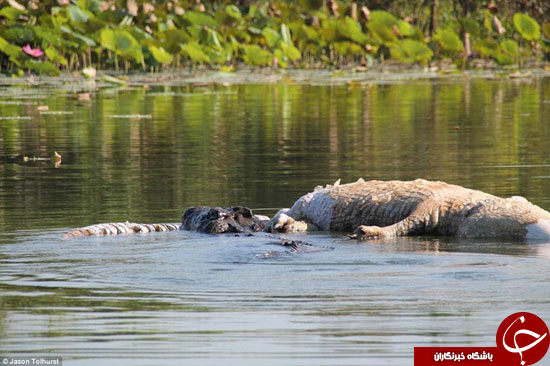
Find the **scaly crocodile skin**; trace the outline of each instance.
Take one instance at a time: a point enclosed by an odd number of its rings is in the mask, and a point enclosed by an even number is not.
[[[321,205],[315,203],[323,201],[332,203],[332,216],[330,220],[330,231],[356,231],[357,238],[363,239],[412,235],[443,235],[474,238],[524,238],[527,231],[525,226],[535,223],[540,219],[550,219],[550,213],[530,203],[522,197],[501,198],[483,192],[445,183],[418,179],[414,181],[365,181],[361,179],[355,183],[331,186],[315,190],[308,199],[310,201],[298,209],[292,208],[289,212],[298,212],[291,216],[295,219],[308,221],[319,227],[323,227],[316,212]]]

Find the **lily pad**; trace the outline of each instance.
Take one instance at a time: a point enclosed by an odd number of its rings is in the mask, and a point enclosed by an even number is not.
[[[170,64],[173,60],[173,56],[162,48],[163,47],[149,46],[148,48],[157,62],[163,64]]]
[[[226,5],[225,11],[230,17],[240,20],[242,17],[241,13],[238,7],[234,5],[228,5],[227,7]]]
[[[391,56],[395,59],[401,62],[412,63],[417,62],[426,65],[429,61],[433,55],[433,53],[429,47],[424,43],[416,40],[408,39],[400,40],[400,41],[390,49]]]
[[[439,43],[442,49],[450,53],[454,52],[456,53],[464,51],[464,46],[462,42],[459,38],[457,34],[450,28],[444,29],[438,29],[434,35],[433,39]]]
[[[143,55],[140,44],[137,41],[128,31],[120,30],[104,29],[101,33],[100,38],[100,42],[102,46],[124,57],[131,58],[140,63],[144,63]]]
[[[256,45],[243,45],[244,53],[243,59],[246,63],[252,65],[260,66],[264,66],[270,64],[272,60],[272,56],[270,52],[261,48]]]
[[[201,46],[198,42],[190,42],[186,44],[181,46],[181,48],[186,55],[192,60],[196,62],[202,63],[203,62],[207,63],[210,62],[210,58],[203,50]]]
[[[538,23],[532,18],[528,15],[523,13],[516,13],[513,17],[513,22],[516,29],[521,35],[525,39],[529,41],[534,40],[538,40],[540,37],[540,28]]]

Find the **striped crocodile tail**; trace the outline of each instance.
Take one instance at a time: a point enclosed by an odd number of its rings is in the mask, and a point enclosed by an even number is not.
[[[161,232],[170,231],[177,231],[181,229],[179,224],[164,223],[154,224],[148,224],[124,222],[119,222],[117,223],[105,223],[88,226],[76,229],[63,235],[64,239],[76,237],[87,236],[119,235],[122,235],[138,233]]]

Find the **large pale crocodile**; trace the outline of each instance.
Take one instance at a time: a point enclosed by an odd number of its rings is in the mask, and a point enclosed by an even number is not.
[[[218,217],[207,208],[192,208],[187,210],[180,228],[211,232],[231,232],[242,231],[243,225],[233,225],[246,217],[244,226],[251,225],[247,230],[258,231],[285,232],[315,230],[354,232],[349,236],[362,240],[412,235],[440,235],[470,238],[537,239],[550,239],[550,213],[528,202],[525,198],[516,196],[505,199],[479,191],[445,183],[418,179],[414,181],[366,181],[359,179],[356,183],[331,185],[318,188],[298,199],[290,209],[281,210],[268,222],[254,217],[251,212],[231,214],[224,213]],[[89,227],[75,230],[65,236],[73,236],[120,233],[118,228],[100,231]],[[162,231],[178,229],[177,225],[170,226],[158,224],[146,231]],[[140,224],[113,224],[124,225],[130,232],[143,232]]]

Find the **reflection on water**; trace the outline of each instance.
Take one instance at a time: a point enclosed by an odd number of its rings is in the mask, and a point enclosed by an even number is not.
[[[437,179],[485,190],[501,196],[522,195],[549,210],[549,151],[550,82],[544,78],[522,81],[473,79],[411,81],[404,83],[349,82],[338,85],[311,85],[296,77],[275,83],[150,86],[90,89],[92,100],[83,100],[67,85],[0,87],[0,155],[50,155],[54,150],[63,153],[63,163],[58,169],[50,165],[0,164],[0,354],[64,356],[66,364],[150,365],[162,358],[162,364],[317,365],[411,365],[414,345],[492,345],[500,321],[514,311],[529,311],[550,320],[550,246],[546,243],[493,242],[420,237],[358,244],[338,234],[316,233],[299,238],[325,250],[291,253],[264,237],[214,237],[184,232],[60,241],[61,229],[110,220],[176,221],[185,207],[198,204],[213,205],[244,204],[258,209],[284,207],[315,186],[341,179]],[[37,109],[47,104],[49,114]]]

